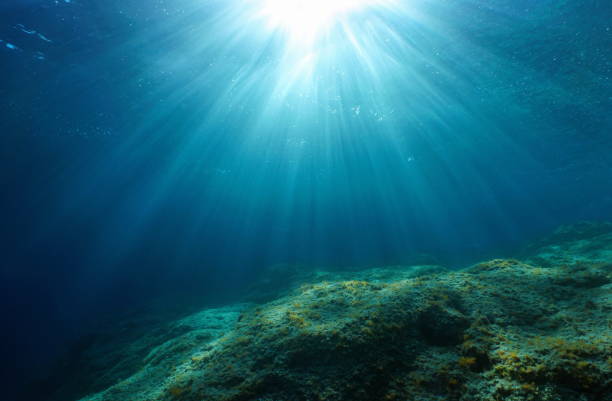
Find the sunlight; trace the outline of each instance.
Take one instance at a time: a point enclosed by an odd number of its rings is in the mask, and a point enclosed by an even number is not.
[[[352,13],[381,2],[380,0],[265,0],[260,14],[268,19],[269,28],[280,29],[286,32],[293,41],[304,43],[311,43],[320,35],[348,14]]]

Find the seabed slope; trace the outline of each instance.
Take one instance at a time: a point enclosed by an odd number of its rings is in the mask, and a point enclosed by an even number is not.
[[[102,380],[90,380],[93,389],[109,382],[109,387],[80,401],[180,401],[407,400],[611,400],[612,389],[612,224],[584,224],[560,228],[553,236],[531,246],[521,260],[505,259],[490,260],[460,271],[450,271],[438,266],[414,266],[379,268],[352,273],[312,272],[304,275],[300,284],[281,292],[278,298],[264,304],[247,303],[202,311],[157,329],[157,335],[143,335],[111,351],[118,363],[104,372],[89,372]],[[93,343],[87,350],[89,364],[110,352]],[[115,368],[128,358],[129,367]]]

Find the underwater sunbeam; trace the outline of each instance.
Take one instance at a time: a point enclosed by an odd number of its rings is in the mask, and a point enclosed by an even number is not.
[[[304,43],[311,43],[324,31],[350,13],[362,10],[370,6],[381,4],[382,0],[263,0],[261,14],[267,18],[269,26],[273,29],[280,29],[286,32],[293,41]]]

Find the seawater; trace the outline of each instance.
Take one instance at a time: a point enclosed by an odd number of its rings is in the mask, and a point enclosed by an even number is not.
[[[603,221],[612,218],[612,4],[602,0],[465,0],[461,1],[407,0],[371,2],[356,10],[338,11],[295,30],[295,25],[313,14],[271,16],[270,2],[253,0],[104,1],[5,0],[0,7],[0,158],[2,262],[2,301],[7,331],[3,332],[2,353],[11,361],[2,365],[2,374],[18,383],[61,353],[68,342],[80,337],[98,318],[145,305],[171,309],[193,304],[231,302],[269,266],[282,265],[343,269],[428,262],[459,268],[491,257],[510,255],[558,226],[585,220]]]

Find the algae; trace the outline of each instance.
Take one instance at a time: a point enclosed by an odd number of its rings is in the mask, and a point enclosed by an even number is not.
[[[81,401],[149,401],[328,400],[355,400],[606,400],[612,392],[612,226],[578,226],[575,232],[565,226],[560,233],[530,248],[520,259],[494,259],[460,270],[418,266],[381,267],[355,272],[313,272],[295,280],[273,300],[205,310],[172,323],[173,335],[153,347],[137,364],[137,369],[130,377],[120,377],[107,388],[84,397]]]

